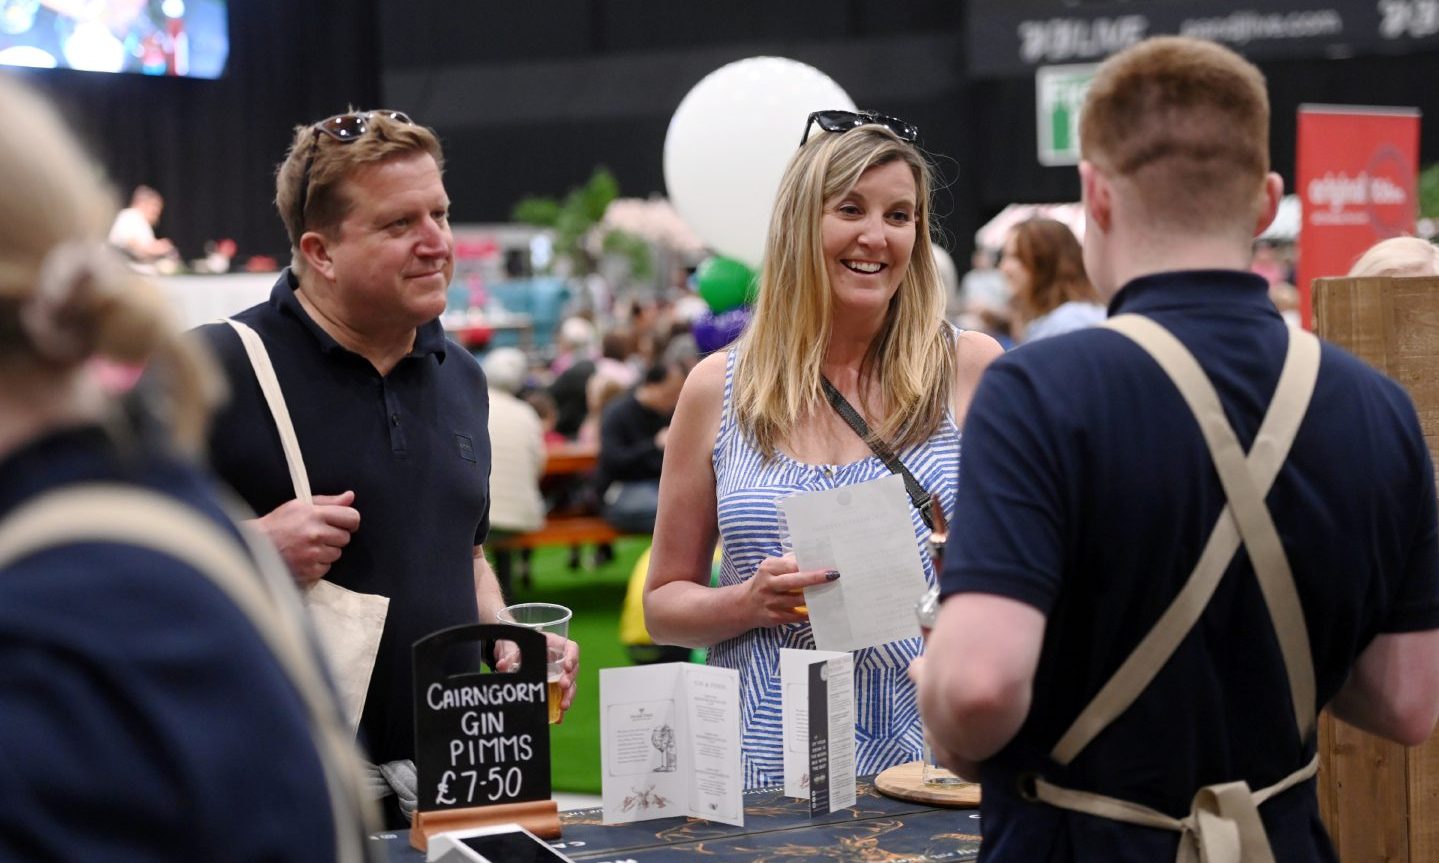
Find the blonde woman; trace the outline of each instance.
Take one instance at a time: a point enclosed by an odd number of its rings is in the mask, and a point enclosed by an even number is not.
[[[1379,241],[1367,249],[1355,262],[1347,276],[1352,277],[1368,277],[1379,276],[1402,277],[1430,276],[1439,274],[1439,248],[1429,241],[1418,237],[1400,236]]]
[[[0,859],[146,861],[356,860],[366,854],[357,762],[303,635],[295,602],[284,581],[262,582],[232,523],[223,515],[210,481],[190,465],[215,388],[206,363],[177,339],[159,291],[129,270],[104,240],[115,209],[92,164],[46,105],[11,82],[0,82],[0,389],[0,783]],[[96,362],[149,363],[151,372],[124,408],[99,384]],[[174,548],[192,539],[207,553],[233,547],[229,582]],[[229,597],[261,598],[252,619]]]
[[[709,663],[739,669],[744,694],[743,763],[745,787],[782,782],[778,649],[815,646],[799,591],[843,574],[800,570],[781,544],[776,502],[792,494],[870,481],[889,475],[889,469],[826,400],[822,380],[827,378],[947,512],[953,511],[961,422],[983,367],[1001,351],[994,339],[974,332],[957,333],[943,319],[945,298],[930,248],[930,171],[912,126],[894,118],[840,111],[817,112],[806,121],[805,141],[786,169],[775,203],[753,320],[734,349],[705,358],[688,376],[670,428],[651,565],[645,595],[646,623],[656,643],[709,648]],[[922,743],[913,689],[904,668],[921,646],[916,638],[856,652],[857,768],[862,775],[920,757]],[[719,586],[710,588],[711,557],[717,540],[723,551]],[[912,512],[916,543],[923,547],[929,532],[917,510]],[[925,553],[926,580],[936,578]]]

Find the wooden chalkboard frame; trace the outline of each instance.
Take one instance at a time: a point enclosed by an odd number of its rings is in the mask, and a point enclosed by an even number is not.
[[[557,806],[551,799],[551,767],[546,685],[546,639],[544,634],[526,627],[503,624],[468,624],[441,630],[415,642],[412,649],[418,810],[411,831],[411,845],[424,851],[432,833],[499,823],[518,822],[545,839],[561,835]],[[483,656],[493,656],[497,641],[513,641],[520,650],[521,666],[513,672],[479,670],[449,674],[443,666],[453,647],[479,643]]]

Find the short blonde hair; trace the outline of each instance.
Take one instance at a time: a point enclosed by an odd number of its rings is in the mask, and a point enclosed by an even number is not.
[[[101,181],[101,172],[49,106],[18,83],[0,77],[0,111],[7,119],[0,127],[0,271],[0,387],[46,375],[69,380],[90,358],[106,358],[128,364],[147,363],[165,398],[176,441],[193,450],[202,444],[209,412],[222,390],[207,355],[178,335],[167,300],[153,283],[131,270],[104,241],[116,211],[116,195]]]
[[[1439,247],[1424,239],[1410,236],[1401,236],[1383,240],[1370,247],[1357,259],[1347,275],[1351,277],[1368,277],[1379,276],[1402,277],[1439,275]]]
[[[1184,37],[1158,37],[1145,40],[1109,58],[1100,66],[1087,93],[1080,120],[1081,156],[1108,175],[1129,180],[1147,219],[1161,227],[1205,231],[1234,226],[1256,214],[1269,165],[1269,100],[1261,71],[1234,52],[1215,43]]]
[[[343,181],[360,168],[401,156],[420,154],[431,155],[442,172],[444,167],[442,148],[434,131],[426,127],[392,118],[393,111],[356,112],[366,115],[366,132],[355,140],[343,143],[318,130],[319,122],[295,127],[290,148],[276,172],[276,205],[291,242],[292,264],[298,272],[303,271],[303,257],[299,251],[301,237],[308,229],[330,236],[354,206],[343,194]],[[307,162],[310,166],[307,190],[301,190]],[[298,211],[302,191],[304,195],[304,214]]]
[[[897,449],[924,441],[940,427],[950,406],[955,368],[954,345],[943,319],[945,297],[932,250],[930,205],[932,170],[921,152],[881,125],[866,125],[845,132],[815,135],[794,154],[782,178],[773,210],[752,320],[739,341],[734,387],[737,420],[762,453],[771,457],[804,412],[826,405],[821,383],[821,365],[829,339],[834,300],[823,250],[821,224],[826,203],[854,188],[867,169],[897,161],[909,166],[916,185],[915,242],[909,262],[883,326],[863,361],[861,379],[878,386],[886,410],[874,433]]]

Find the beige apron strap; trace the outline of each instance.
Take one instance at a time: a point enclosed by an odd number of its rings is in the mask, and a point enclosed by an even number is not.
[[[1240,484],[1236,475],[1248,478],[1244,512],[1252,521],[1255,498],[1271,533],[1274,528],[1263,499],[1283,463],[1305,413],[1317,374],[1319,344],[1309,333],[1292,331],[1287,355],[1273,399],[1247,460],[1242,454],[1211,384],[1186,349],[1160,326],[1138,315],[1121,315],[1102,324],[1132,338],[1153,355],[1171,378],[1179,368],[1177,383],[1196,416],[1208,415],[1201,425],[1217,466],[1222,458],[1228,467],[1219,471],[1231,500],[1220,514],[1192,574],[1164,614],[1056,744],[1051,754],[1061,764],[1068,764],[1148,686],[1202,614],[1241,541],[1241,525],[1229,484]],[[1313,722],[1313,676],[1307,636],[1286,558],[1275,534],[1267,555],[1250,553],[1280,639],[1301,739],[1306,739]],[[1275,577],[1272,551],[1277,550],[1282,571]],[[1293,632],[1293,614],[1298,612],[1296,637]],[[1151,347],[1154,343],[1165,356],[1162,360]],[[1221,443],[1222,456],[1215,451],[1216,437]]]
[[[1176,819],[1152,808],[1102,795],[1067,789],[1036,778],[1032,797],[1056,807],[1130,824],[1174,831],[1181,834],[1175,863],[1276,863],[1258,809],[1267,800],[1313,777],[1317,773],[1318,754],[1308,764],[1272,785],[1253,793],[1243,781],[1204,786],[1192,798],[1190,814],[1183,819]]]
[[[245,556],[237,542],[213,522],[159,493],[109,484],[89,484],[51,492],[22,507],[0,524],[0,566],[49,547],[78,542],[110,542],[147,548],[182,561],[210,579],[246,615],[289,676],[306,707],[331,798],[338,860],[363,860],[371,852],[364,838],[376,828],[372,803],[360,794],[363,785],[358,754],[336,707],[305,628],[303,614],[283,564],[269,546],[246,535],[246,543],[256,557],[254,562]]]
[[[312,493],[297,436],[274,368],[261,338],[253,328],[230,317],[226,322],[236,331],[245,349],[279,434],[288,469],[291,477],[296,499],[306,503],[312,503]]]

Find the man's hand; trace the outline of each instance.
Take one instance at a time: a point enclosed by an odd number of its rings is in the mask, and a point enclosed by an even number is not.
[[[563,714],[570,708],[576,692],[579,663],[579,648],[576,642],[553,633],[544,633],[547,640],[547,653],[561,655],[561,675],[558,681],[563,694],[560,705],[561,715],[559,722],[563,723]],[[514,642],[503,640],[496,642],[496,657],[495,670],[501,672],[512,672],[520,666],[520,652]]]
[[[979,782],[979,771],[977,762],[965,759],[936,743],[928,728],[924,727],[923,732],[935,763],[948,769],[962,779],[972,782]],[[921,655],[913,659],[907,669],[907,675],[912,682],[919,686],[925,673],[924,669],[925,657]]]
[[[563,656],[559,685],[563,694],[560,707],[561,713],[559,722],[563,723],[563,715],[570,707],[575,696],[579,663],[579,647],[576,641],[565,639],[562,646]],[[552,634],[547,634],[550,648],[558,647],[559,637]]]
[[[354,491],[346,491],[339,495],[314,495],[311,505],[292,499],[254,522],[265,533],[287,564],[298,585],[306,587],[323,577],[341,554],[360,522],[360,513],[350,505],[354,502]]]

